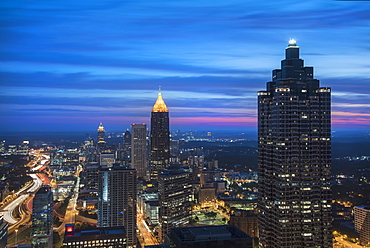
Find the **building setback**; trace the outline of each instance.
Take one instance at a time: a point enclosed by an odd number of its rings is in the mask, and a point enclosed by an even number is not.
[[[260,248],[293,248],[308,247],[323,248],[332,247],[331,206],[332,197],[330,184],[331,170],[331,89],[326,87],[320,87],[318,80],[313,78],[313,67],[304,67],[303,60],[299,58],[299,48],[292,39],[286,49],[286,57],[281,63],[281,69],[273,70],[272,81],[267,83],[267,90],[258,92],[258,158],[259,194],[258,199]]]
[[[98,174],[98,227],[109,227],[124,226],[126,231],[127,247],[136,247],[136,170],[126,166],[124,167],[115,165],[110,168],[100,168]]]

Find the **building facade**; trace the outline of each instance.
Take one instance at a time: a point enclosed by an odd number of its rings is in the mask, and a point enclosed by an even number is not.
[[[130,160],[131,154],[131,145],[132,141],[131,139],[131,135],[130,131],[126,130],[126,132],[124,134],[123,151],[123,161],[127,161],[127,164]]]
[[[324,248],[332,246],[331,207],[332,200],[330,183],[331,171],[331,89],[326,87],[320,87],[318,80],[313,78],[313,67],[304,67],[303,60],[299,58],[299,48],[292,39],[286,49],[286,57],[281,63],[281,69],[273,70],[272,81],[267,83],[267,90],[258,92],[258,158],[259,194],[258,199],[260,248],[294,248],[307,247]]]
[[[147,160],[147,129],[146,124],[132,124],[131,127],[132,138],[131,141],[131,164],[134,169],[137,169],[137,176],[141,178],[142,178],[147,175],[146,174]]]
[[[355,229],[356,231],[359,235],[360,243],[365,246],[369,246],[370,244],[370,206],[355,206],[353,210],[354,214],[354,219]]]
[[[165,240],[165,244],[170,245],[170,247],[179,248],[245,248],[253,248],[253,243],[252,238],[235,226],[231,225],[221,225],[217,226],[210,226],[188,227],[175,228],[171,229]]]
[[[88,247],[111,248],[126,248],[126,234],[124,226],[106,227],[100,227],[85,229],[75,229],[74,224],[66,224],[65,231],[62,248],[83,248]]]
[[[163,239],[170,229],[171,228],[180,226],[189,222],[190,213],[191,209],[192,196],[193,194],[192,189],[191,178],[191,174],[188,167],[172,166],[164,170],[159,176],[158,182],[159,210],[160,211],[159,215],[160,229],[161,229],[160,236]]]
[[[169,121],[169,112],[167,107],[160,92],[156,101],[152,109],[151,116],[151,121],[150,144],[151,149],[150,152],[150,176],[152,180],[157,180],[160,173],[163,169],[169,166],[170,156],[170,144]]]
[[[33,200],[32,215],[32,224],[31,239],[32,247],[43,248],[52,248],[53,246],[53,195],[52,190],[50,185],[42,185],[40,189],[37,191]]]
[[[126,231],[127,247],[136,247],[136,170],[125,166],[114,166],[110,168],[100,168],[98,174],[98,227],[107,227],[124,226]]]

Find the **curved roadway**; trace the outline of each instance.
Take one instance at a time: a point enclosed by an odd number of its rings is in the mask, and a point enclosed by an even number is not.
[[[43,183],[39,176],[36,175],[38,174],[30,174],[30,176],[33,180],[32,183],[24,187],[14,194],[18,197],[3,208],[2,211],[4,218],[4,220],[8,222],[11,226],[15,224],[20,221],[18,220],[13,217],[13,213],[15,209],[16,208],[20,206],[30,195],[30,193],[36,193]],[[49,160],[45,159],[40,161],[42,166]],[[44,159],[48,156],[43,155]],[[41,158],[38,158],[37,163]]]

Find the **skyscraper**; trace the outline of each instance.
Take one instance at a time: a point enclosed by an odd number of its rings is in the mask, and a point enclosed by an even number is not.
[[[114,165],[112,168],[100,168],[98,174],[98,227],[105,227],[124,226],[126,231],[127,239],[127,247],[136,247],[136,170],[131,168]]]
[[[161,229],[160,236],[163,239],[165,235],[169,232],[170,228],[177,227],[187,223],[189,221],[191,204],[192,200],[192,194],[191,173],[189,167],[171,166],[166,169],[159,175],[158,184],[158,192],[160,209],[159,220]]]
[[[299,48],[292,39],[286,49],[286,57],[281,63],[281,69],[273,70],[272,81],[267,83],[267,90],[258,92],[258,133],[259,201],[258,199],[260,248],[282,248],[319,247],[323,248],[332,247],[331,208],[331,190],[330,185],[331,169],[331,111],[330,88],[319,86],[319,81],[313,78],[313,67],[304,67],[303,60],[299,58]]]
[[[53,247],[53,194],[50,185],[42,185],[40,189],[37,191],[33,200],[32,219],[32,230],[31,234],[32,242],[32,247],[43,248],[49,248]]]
[[[359,234],[359,239],[361,244],[365,246],[366,244],[366,246],[370,245],[370,206],[356,206],[353,208],[354,216],[354,223],[356,232]]]
[[[169,123],[169,114],[168,109],[162,97],[162,93],[159,93],[156,101],[152,109],[151,118],[151,125],[150,140],[151,144],[150,161],[150,175],[151,179],[156,180],[161,171],[169,165],[170,153],[170,146]]]
[[[147,157],[147,141],[146,143],[147,131],[146,124],[132,124],[131,129],[132,137],[131,141],[132,139],[131,152],[132,150],[131,158],[131,162],[132,168],[137,169],[137,176],[139,177],[143,177],[146,175]]]
[[[129,130],[125,130],[127,131],[124,134],[123,151],[123,160],[127,162],[128,163],[130,159],[131,153],[131,142],[132,144],[131,138],[131,134]]]
[[[102,150],[104,149],[106,144],[105,139],[105,131],[104,127],[102,123],[100,123],[100,124],[97,131],[98,135],[97,133],[97,139],[98,137],[97,143],[98,149]]]

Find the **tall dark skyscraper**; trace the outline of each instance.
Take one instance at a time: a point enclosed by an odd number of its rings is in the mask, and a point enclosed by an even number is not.
[[[136,170],[128,167],[114,166],[110,168],[100,168],[98,174],[98,227],[107,227],[124,226],[126,231],[127,243],[127,247],[136,247],[136,174]]]
[[[172,166],[166,169],[159,175],[158,182],[158,191],[160,208],[159,221],[161,230],[159,234],[162,239],[169,232],[170,228],[183,226],[181,225],[188,223],[191,213],[192,192],[191,175],[190,169],[188,167]]]
[[[142,178],[147,175],[146,174],[147,160],[147,131],[146,124],[132,124],[131,128],[132,134],[132,149],[131,162],[132,168],[137,169],[137,176]]]
[[[170,145],[169,122],[169,114],[168,109],[162,97],[160,92],[156,101],[152,109],[151,118],[151,127],[150,140],[151,144],[150,159],[150,178],[153,180],[157,180],[159,175],[161,171],[169,165],[170,153]]]
[[[286,57],[281,63],[281,69],[273,70],[272,81],[267,83],[267,90],[258,92],[258,134],[259,198],[258,202],[259,216],[260,248],[297,248],[306,247],[325,248],[332,247],[331,204],[332,197],[330,184],[331,170],[331,89],[326,87],[320,87],[318,80],[313,78],[313,67],[304,67],[303,60],[299,58],[299,48],[292,39],[286,49]]]

